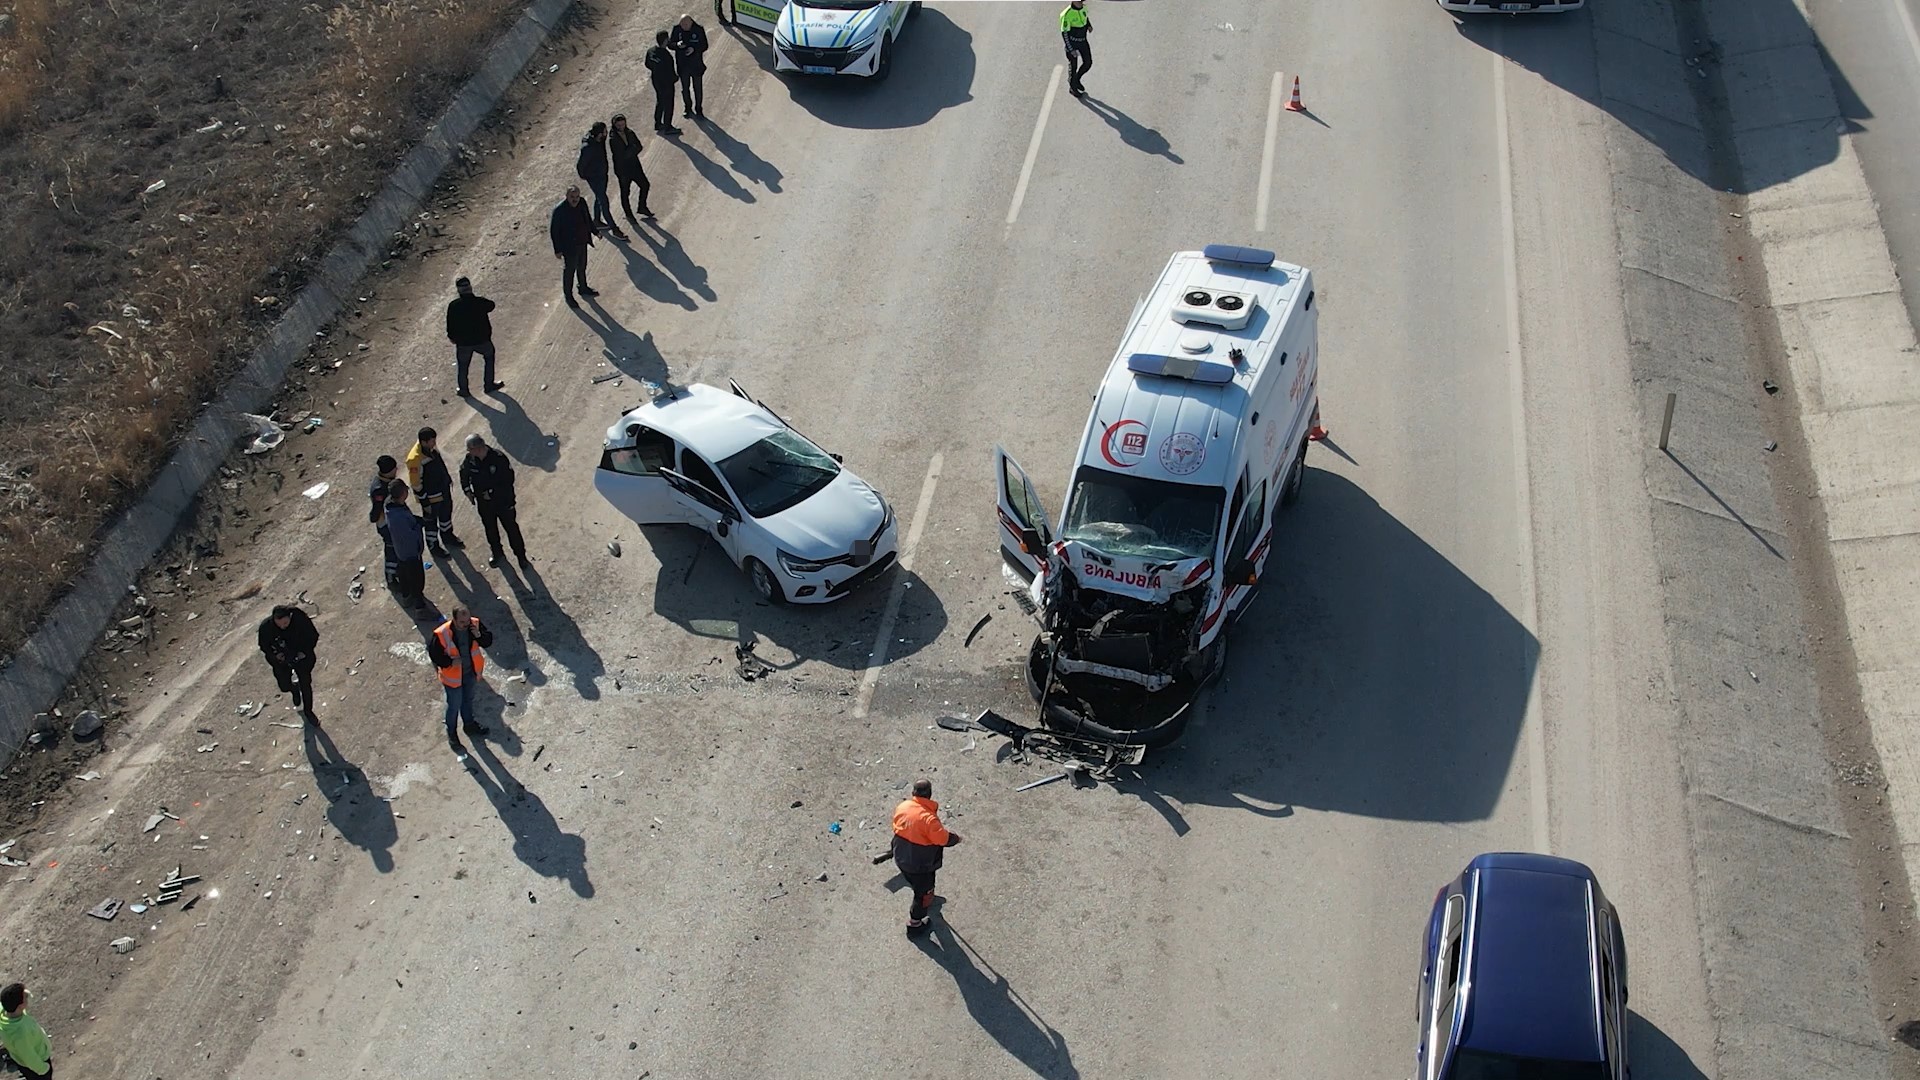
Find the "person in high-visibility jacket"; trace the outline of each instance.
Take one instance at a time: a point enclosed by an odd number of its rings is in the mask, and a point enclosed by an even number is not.
[[[466,752],[456,729],[456,720],[463,721],[465,733],[476,738],[484,737],[489,731],[473,719],[473,692],[485,669],[485,659],[482,649],[492,646],[493,637],[489,629],[463,605],[455,607],[449,619],[434,630],[428,644],[429,656],[437,670],[446,696],[445,726],[449,746],[457,756],[464,757]]]
[[[1066,53],[1070,92],[1078,98],[1087,94],[1082,81],[1084,74],[1093,66],[1093,57],[1090,43],[1091,21],[1085,10],[1084,0],[1071,0],[1071,4],[1060,13],[1060,29]]]
[[[893,859],[913,893],[906,931],[910,937],[926,932],[931,923],[931,907],[935,900],[935,877],[943,862],[944,849],[960,844],[961,836],[945,827],[938,816],[939,804],[932,799],[931,779],[921,778],[914,782],[911,797],[898,805],[893,816]]]

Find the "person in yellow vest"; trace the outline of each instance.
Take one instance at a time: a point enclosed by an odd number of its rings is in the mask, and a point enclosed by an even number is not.
[[[1067,59],[1070,93],[1077,97],[1084,97],[1086,93],[1082,78],[1094,63],[1090,43],[1091,21],[1085,10],[1084,0],[1071,0],[1070,5],[1060,14],[1060,28]]]
[[[445,726],[449,746],[458,757],[465,758],[466,750],[459,737],[456,722],[461,721],[467,734],[476,738],[487,736],[488,730],[473,719],[473,692],[485,669],[485,657],[482,650],[491,646],[493,637],[489,629],[463,605],[454,607],[448,620],[435,629],[428,643],[429,655],[436,668],[446,696]]]

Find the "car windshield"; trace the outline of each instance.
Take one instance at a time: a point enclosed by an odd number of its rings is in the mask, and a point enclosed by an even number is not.
[[[840,466],[828,455],[792,431],[777,431],[720,462],[719,469],[749,515],[760,518],[777,514],[796,505],[827,486],[840,473]]]
[[[1212,557],[1223,499],[1220,489],[1143,478],[1086,467],[1077,474],[1062,539],[1081,541],[1112,555],[1171,560]]]
[[[882,0],[805,0],[803,6],[812,8],[846,10],[854,10],[876,7]]]
[[[1608,1070],[1603,1062],[1567,1062],[1494,1053],[1464,1048],[1456,1049],[1445,1080],[1607,1080]]]

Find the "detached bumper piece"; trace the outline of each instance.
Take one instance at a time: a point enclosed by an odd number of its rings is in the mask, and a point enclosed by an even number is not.
[[[890,552],[881,558],[852,576],[828,587],[825,594],[829,597],[838,597],[856,590],[890,570],[897,561],[897,553]]]

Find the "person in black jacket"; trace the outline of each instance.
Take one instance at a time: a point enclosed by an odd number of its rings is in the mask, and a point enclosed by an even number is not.
[[[369,518],[382,542],[384,562],[384,578],[389,589],[396,587],[399,561],[386,518],[386,507],[392,483],[397,479],[398,463],[392,456],[383,454],[376,459],[376,475],[369,484],[368,494],[371,504]]]
[[[629,238],[612,219],[608,191],[609,176],[608,165],[607,128],[606,123],[596,121],[583,139],[576,163],[576,174],[587,183],[594,196],[592,219],[595,225],[608,231],[615,239],[624,241]]]
[[[462,461],[459,472],[462,490],[475,506],[491,550],[489,567],[497,567],[505,561],[500,532],[503,527],[520,567],[529,569],[529,561],[517,519],[515,483],[512,463],[505,453],[491,448],[479,433],[469,434],[466,441],[467,455]]]
[[[464,548],[465,544],[453,531],[452,474],[437,447],[437,431],[431,427],[421,427],[417,433],[417,441],[406,456],[410,488],[419,498],[421,506],[420,516],[428,549],[437,557],[447,557],[449,548]]]
[[[259,625],[257,635],[258,647],[270,666],[280,690],[291,694],[293,706],[301,710],[304,720],[317,726],[319,722],[313,710],[314,700],[312,674],[316,661],[315,651],[320,637],[309,616],[295,605],[277,605]]]
[[[689,14],[683,14],[671,33],[669,44],[675,55],[686,118],[703,117],[703,80],[705,69],[704,54],[708,47],[707,35],[703,27]]]
[[[575,284],[581,296],[592,297],[599,295],[598,291],[588,287],[585,276],[588,251],[596,231],[577,184],[568,187],[565,197],[552,211],[549,231],[556,257],[563,262],[563,293],[568,307],[579,307],[574,295]]]
[[[457,396],[470,397],[469,368],[472,357],[477,353],[484,359],[484,388],[489,393],[504,387],[504,382],[496,380],[496,357],[489,315],[495,308],[494,301],[475,295],[469,278],[463,276],[456,279],[457,297],[448,304],[446,312],[446,334],[455,347],[457,374]]]
[[[671,125],[674,86],[676,79],[676,64],[673,51],[668,47],[669,31],[661,30],[656,33],[656,45],[648,50],[644,58],[656,96],[654,115],[654,130],[660,134],[678,135],[681,131]]]
[[[630,200],[630,186],[638,186],[640,216],[650,220],[656,216],[649,206],[650,183],[642,167],[640,159],[642,145],[637,135],[630,127],[625,114],[616,114],[612,119],[610,146],[613,171],[618,182],[623,212],[630,222],[637,224]]]

